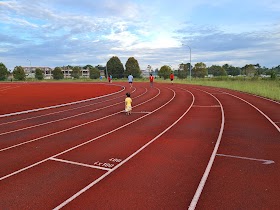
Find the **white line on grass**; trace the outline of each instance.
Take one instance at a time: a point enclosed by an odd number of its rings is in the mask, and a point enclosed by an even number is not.
[[[59,205],[55,208],[52,210],[56,210],[60,209],[72,201],[80,195],[85,192],[93,186],[99,182],[110,174],[121,166],[127,162],[152,143],[168,131],[175,125],[188,113],[191,108],[193,104],[195,99],[193,94],[192,93],[188,91],[192,96],[193,98],[192,104],[190,106],[184,113],[182,116],[181,116],[173,123],[167,128],[139,149],[124,160],[119,164],[112,169],[112,170],[107,172],[97,179],[88,185],[72,196]],[[175,97],[175,92],[171,89],[174,93],[174,95],[173,97],[168,103]],[[151,112],[155,112],[157,110],[155,110]]]

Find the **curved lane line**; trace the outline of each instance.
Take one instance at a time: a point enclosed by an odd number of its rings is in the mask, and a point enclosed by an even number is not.
[[[33,119],[41,118],[42,117],[56,114],[65,112],[79,109],[91,106],[102,103],[117,99],[121,97],[122,97],[121,95],[120,97],[116,97],[111,99],[109,99],[102,101],[91,104],[79,106],[79,107],[67,109],[59,111],[49,113],[41,115],[38,115],[34,117],[28,117],[23,119],[11,121],[3,123],[0,123],[0,126],[3,125],[15,123],[28,120]],[[134,88],[134,91],[133,89],[132,93],[136,91],[136,88]],[[146,90],[147,92],[147,89]]]
[[[60,209],[72,201],[80,195],[85,192],[93,186],[102,180],[117,169],[127,162],[148,146],[155,141],[169,130],[181,120],[189,111],[193,105],[194,103],[195,98],[193,94],[190,91],[183,89],[188,92],[192,95],[193,99],[192,103],[188,109],[174,122],[168,127],[154,138],[148,142],[135,152],[125,159],[119,164],[117,165],[111,170],[107,172],[91,183],[69,198],[52,210],[56,210]],[[173,100],[176,94],[175,91],[169,88],[166,88],[171,90],[174,92],[174,96],[173,97],[168,103]],[[157,109],[151,112],[154,112],[159,109],[158,107],[158,109]]]
[[[101,98],[107,97],[111,95],[115,95],[116,94],[124,91],[125,89],[125,87],[120,85],[115,85],[123,88],[119,91],[105,95],[96,97],[83,100],[73,102],[62,104],[51,106],[40,108],[28,110],[17,112],[6,114],[4,114],[0,115],[0,118],[11,116],[23,114],[45,110],[50,109],[61,107],[67,106],[71,105],[85,102],[95,100]]]
[[[232,94],[225,92],[223,92],[231,96],[239,99],[248,104],[254,108],[266,118],[278,131],[279,133],[280,131],[280,129],[275,122],[274,122],[263,112],[258,108],[249,102],[244,99],[241,98]]]
[[[77,125],[70,128],[64,129],[50,134],[33,139],[17,144],[15,144],[15,145],[0,149],[0,152],[14,148],[22,145],[36,141],[44,138],[48,137],[65,132],[76,128],[81,127],[85,125],[90,124],[94,122],[102,120],[115,115],[120,113],[124,111],[118,111],[120,112],[116,112],[110,115],[93,120]],[[141,103],[133,107],[136,107],[148,102],[149,101],[157,97],[160,93],[160,90],[159,93],[155,96],[147,101],[143,103]],[[139,97],[144,94],[146,93],[146,92],[142,94],[136,97]],[[124,102],[119,102],[122,103]]]
[[[0,177],[0,181],[1,181],[12,176],[31,168],[47,161],[51,159],[49,158],[54,158],[58,156],[66,153],[80,147],[98,139],[108,135],[135,122],[147,116],[148,116],[157,111],[168,104],[173,100],[175,96],[175,92],[173,90],[174,94],[173,97],[167,102],[163,105],[156,109],[150,113],[146,115],[140,117],[134,120],[115,129],[103,134],[96,137],[85,142],[84,142],[57,154],[49,157],[45,159],[33,164],[28,166],[9,174],[2,177]],[[156,96],[142,103],[135,106],[133,107],[136,107],[146,103],[152,100],[160,94],[160,90],[157,88],[159,92]],[[118,112],[117,112],[109,116],[103,117],[105,118],[121,113],[122,111]],[[51,134],[47,136],[51,136],[53,134]],[[37,139],[33,140],[34,141]],[[67,130],[69,130],[68,128]]]
[[[70,119],[76,117],[84,115],[90,113],[95,112],[100,110],[105,109],[109,107],[115,106],[115,105],[123,103],[124,102],[120,102],[110,105],[97,109],[85,112],[80,113],[75,115],[73,115],[66,117],[55,120],[49,121],[43,123],[30,126],[22,128],[17,129],[15,130],[11,130],[6,132],[2,132],[0,135],[0,136],[8,134],[13,133],[20,131],[29,129],[33,128],[38,127],[52,123],[55,123],[61,121]],[[143,93],[136,97],[134,98],[137,98],[143,95],[147,92],[147,90],[146,88],[146,92]]]
[[[225,119],[223,107],[221,103],[218,98],[217,98],[213,95],[212,94],[202,90],[200,90],[210,95],[215,98],[220,105],[221,112],[222,116],[221,126],[217,141],[216,142],[215,146],[209,161],[204,173],[198,187],[192,200],[189,206],[188,210],[194,210],[197,204],[208,177],[213,164],[215,158],[220,144],[224,128]],[[197,90],[199,90],[198,88]]]

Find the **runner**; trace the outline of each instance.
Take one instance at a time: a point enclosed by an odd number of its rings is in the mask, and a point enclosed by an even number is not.
[[[153,87],[153,84],[154,78],[152,74],[151,73],[149,78],[150,82],[150,87]]]
[[[170,77],[171,82],[173,85],[174,76],[173,72],[172,74],[171,72]]]
[[[133,77],[131,73],[128,77],[128,81],[130,85],[130,89],[131,87],[132,89]]]

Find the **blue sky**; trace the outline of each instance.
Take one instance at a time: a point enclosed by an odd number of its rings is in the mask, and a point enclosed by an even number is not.
[[[269,68],[280,65],[280,0],[217,0],[213,1],[203,0],[192,1],[188,0],[161,0],[81,0],[77,1],[63,0],[0,0],[0,62],[4,63],[10,70],[19,65],[24,66],[46,66],[53,67],[67,65],[104,65],[113,56],[118,56],[124,65],[129,57],[137,59],[141,69],[145,69],[149,64],[154,69],[166,65],[170,65],[176,69],[180,63],[187,63],[190,59],[190,46],[191,52],[192,65],[199,62],[204,62],[207,66],[228,64],[241,67],[247,64],[254,64],[258,63]]]

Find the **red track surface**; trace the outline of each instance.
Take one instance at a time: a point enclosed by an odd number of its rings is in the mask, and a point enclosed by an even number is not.
[[[147,83],[135,83],[132,89],[125,83],[117,83],[125,88],[108,84],[50,84],[18,83],[13,85],[5,83],[0,85],[0,94],[10,97],[1,102],[0,119],[0,203],[1,209],[171,209],[256,209],[280,209],[279,197],[280,175],[279,163],[280,137],[280,103],[247,94],[215,88],[185,85],[157,84],[151,89]],[[106,96],[75,104],[5,117],[3,114],[25,110],[40,108],[92,98],[101,95]],[[125,92],[132,91],[133,107],[133,115],[127,116],[123,113]],[[116,94],[106,95],[119,90]]]

